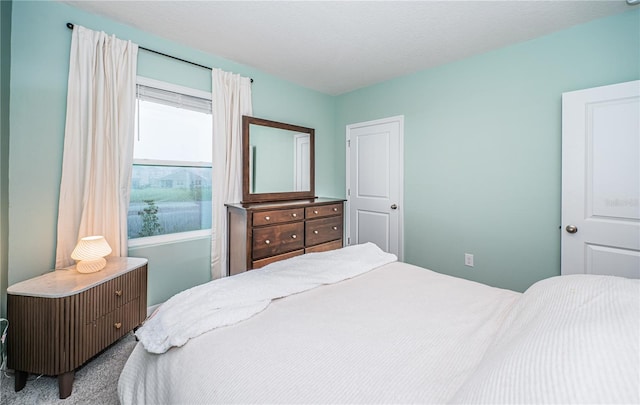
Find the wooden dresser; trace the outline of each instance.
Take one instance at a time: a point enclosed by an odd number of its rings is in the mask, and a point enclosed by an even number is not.
[[[15,370],[15,390],[19,391],[24,387],[29,373],[58,376],[59,395],[62,400],[71,394],[74,377],[74,370],[144,321],[147,310],[147,259],[114,257],[107,259],[107,267],[95,273],[81,275],[74,267],[50,272],[38,277],[15,284],[8,288],[7,307],[10,326],[8,330],[8,367]]]
[[[311,252],[319,252],[341,248],[343,244],[343,225],[344,221],[343,210],[344,199],[314,198],[316,199],[246,204],[228,204],[229,274],[234,275],[248,270],[262,267],[270,263]]]

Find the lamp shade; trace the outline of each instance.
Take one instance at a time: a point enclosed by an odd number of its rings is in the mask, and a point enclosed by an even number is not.
[[[104,257],[113,251],[103,236],[89,236],[81,239],[76,246],[71,255],[71,258],[78,261],[76,268],[80,273],[92,273],[101,270],[106,264]]]

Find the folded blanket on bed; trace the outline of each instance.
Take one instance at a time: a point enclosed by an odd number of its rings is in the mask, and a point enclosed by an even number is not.
[[[179,293],[168,300],[137,330],[136,335],[149,353],[163,353],[174,346],[182,346],[190,339],[216,328],[233,324],[249,318],[265,309],[273,299],[284,297],[314,288],[324,284],[332,284],[362,274],[380,266],[397,260],[395,255],[383,252],[372,242],[327,252],[307,254],[271,264],[261,269],[249,271],[235,276],[215,280]]]

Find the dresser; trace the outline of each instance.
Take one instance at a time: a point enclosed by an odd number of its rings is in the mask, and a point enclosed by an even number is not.
[[[62,400],[71,394],[75,369],[143,322],[147,311],[147,260],[140,258],[125,258],[115,257],[107,259],[106,267],[98,272],[87,274],[78,273],[74,266],[67,269],[57,270],[10,286],[7,291],[7,308],[10,325],[8,332],[8,367],[15,370],[15,391],[23,389],[29,373],[58,376],[59,395]]]
[[[248,270],[262,267],[270,263],[311,252],[321,252],[341,248],[343,244],[343,228],[344,220],[343,211],[344,199],[314,198],[315,199],[244,204],[227,204],[228,214],[229,262],[229,274],[234,275]]]

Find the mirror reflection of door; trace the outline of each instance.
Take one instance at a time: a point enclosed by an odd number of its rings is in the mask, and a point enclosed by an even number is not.
[[[310,149],[309,134],[296,134],[294,140],[294,191],[306,191],[310,190]]]
[[[255,172],[256,168],[255,161],[255,155],[256,147],[255,145],[251,145],[249,149],[249,182],[251,190],[250,191],[251,193],[255,193]]]
[[[254,126],[252,124],[249,151],[249,159],[250,193],[263,193],[305,191],[310,191],[310,134],[302,133],[275,128]]]

